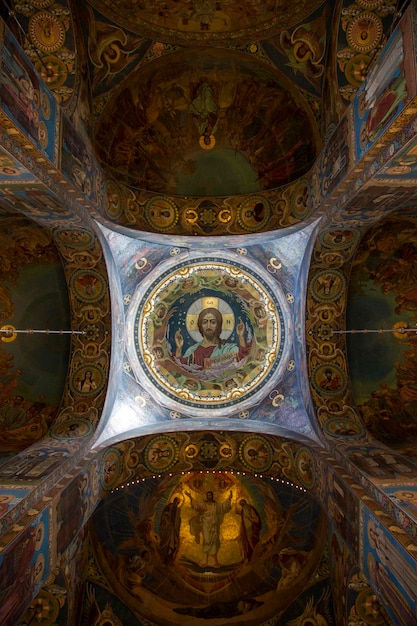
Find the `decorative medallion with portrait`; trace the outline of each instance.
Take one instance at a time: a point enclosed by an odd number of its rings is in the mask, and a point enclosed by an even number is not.
[[[254,435],[246,438],[241,444],[239,448],[239,457],[242,463],[249,469],[253,471],[265,472],[271,467],[273,460],[273,450],[267,439],[259,435]]]
[[[97,302],[102,298],[106,290],[104,281],[101,275],[96,271],[91,269],[87,271],[82,270],[78,270],[70,277],[71,286],[79,299],[88,302]]]
[[[61,243],[70,248],[84,250],[90,248],[94,245],[95,240],[93,234],[86,229],[82,228],[73,229],[71,228],[61,228],[56,230],[54,234],[57,240]]]
[[[141,289],[132,300],[128,326],[134,340],[129,342],[132,367],[141,385],[145,379],[170,399],[181,403],[181,409],[195,407],[210,410],[232,406],[254,396],[276,371],[282,359],[285,341],[284,315],[282,309],[286,304],[278,286],[273,289],[265,280],[239,263],[231,264],[216,258],[208,262],[187,261],[174,268],[171,264],[151,282],[146,290]]]

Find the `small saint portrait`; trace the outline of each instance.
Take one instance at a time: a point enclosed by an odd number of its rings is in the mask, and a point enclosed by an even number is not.
[[[346,388],[346,375],[341,368],[333,364],[320,366],[313,372],[313,383],[318,391],[327,395],[331,395],[340,394]]]
[[[145,452],[145,465],[152,471],[165,471],[175,464],[178,458],[178,443],[171,437],[157,436],[150,441],[146,447]]]
[[[335,249],[342,249],[347,248],[355,244],[359,237],[359,231],[355,229],[351,228],[342,228],[344,229],[324,230],[320,235],[320,240],[323,245],[328,248]]]
[[[120,188],[115,181],[109,179],[105,184],[104,198],[105,210],[111,219],[115,219],[119,218],[123,211],[122,193]]]
[[[271,445],[264,437],[258,436],[253,436],[245,439],[240,446],[239,451],[239,457],[243,464],[250,469],[256,471],[266,471],[272,465],[273,453]]]
[[[357,438],[363,436],[365,433],[363,428],[361,424],[357,423],[351,419],[346,417],[336,417],[328,420],[325,424],[325,429],[328,434],[333,437],[342,437]]]
[[[82,418],[75,419],[69,419],[55,425],[51,430],[51,435],[55,438],[67,438],[67,439],[83,437],[90,433],[92,429],[90,423],[86,420]]]
[[[296,469],[298,477],[301,483],[306,487],[310,489],[314,485],[316,477],[316,466],[313,458],[309,450],[305,448],[300,448],[296,455]]]
[[[91,364],[90,366],[84,366],[78,369],[74,374],[72,378],[72,384],[74,391],[83,395],[91,395],[97,393],[102,387],[104,383],[104,376],[102,371],[96,366]]]
[[[102,276],[97,272],[93,270],[85,271],[78,269],[71,278],[71,282],[77,297],[81,300],[91,302],[99,300],[103,297],[105,290],[105,285]]]
[[[320,301],[327,301],[331,300],[333,301],[339,297],[343,291],[345,286],[345,280],[343,275],[339,272],[335,270],[324,270],[319,272],[311,286],[312,294],[314,297]]]
[[[251,197],[249,199],[244,201],[238,208],[238,224],[245,230],[251,232],[255,232],[263,229],[266,225],[271,215],[270,205],[266,199],[261,197]]]
[[[108,490],[112,489],[116,483],[122,471],[122,467],[121,454],[119,450],[115,448],[110,448],[103,453],[100,465],[100,481],[103,489]]]
[[[174,227],[177,223],[179,214],[178,207],[171,200],[161,197],[153,197],[145,204],[145,216],[150,225],[157,231],[167,231]]]

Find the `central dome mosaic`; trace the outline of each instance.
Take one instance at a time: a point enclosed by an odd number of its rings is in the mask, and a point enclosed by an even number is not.
[[[137,380],[155,395],[155,391],[181,406],[182,411],[186,407],[212,411],[254,400],[272,378],[280,365],[286,339],[283,309],[285,299],[274,284],[274,290],[267,280],[241,264],[214,258],[208,261],[185,261],[174,268],[168,264],[166,270],[140,287],[131,303],[128,324],[133,340],[128,342],[131,347],[130,361]]]

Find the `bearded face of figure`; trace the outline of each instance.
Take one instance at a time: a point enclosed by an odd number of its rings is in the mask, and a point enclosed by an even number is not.
[[[220,337],[222,326],[222,317],[220,312],[216,309],[206,309],[201,312],[198,321],[198,327],[201,334],[205,339],[211,342],[218,341]]]
[[[217,331],[217,322],[215,318],[212,314],[207,314],[203,317],[202,322],[203,336],[209,339],[213,339],[216,335]]]

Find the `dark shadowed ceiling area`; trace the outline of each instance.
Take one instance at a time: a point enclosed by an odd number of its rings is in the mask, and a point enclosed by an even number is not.
[[[300,177],[310,169],[321,146],[314,117],[306,101],[282,74],[275,71],[267,64],[237,52],[212,50],[187,49],[153,61],[128,79],[106,105],[100,116],[99,124],[94,140],[98,157],[111,175],[129,184],[158,192],[188,195],[226,195],[253,192],[287,184]]]

